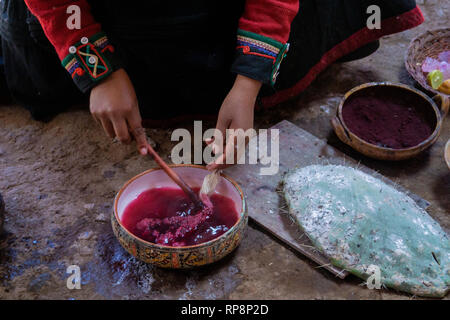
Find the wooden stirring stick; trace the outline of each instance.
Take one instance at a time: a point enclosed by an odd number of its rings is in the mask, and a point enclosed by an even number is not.
[[[158,164],[166,173],[190,198],[197,207],[202,207],[203,203],[199,197],[175,171],[167,165],[164,161],[148,143],[147,149],[148,148],[149,153],[154,159]]]
[[[144,136],[146,141],[146,146],[148,151],[148,155],[151,156],[166,173],[189,197],[196,207],[201,208],[203,207],[203,203],[198,196],[189,186],[173,169],[168,166],[147,141],[147,137],[144,128],[140,127],[130,131],[137,142],[138,138],[141,141],[140,137]]]

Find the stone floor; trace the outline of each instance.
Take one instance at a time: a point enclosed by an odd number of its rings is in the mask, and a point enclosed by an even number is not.
[[[25,110],[17,106],[0,106],[0,190],[5,199],[7,212],[4,233],[0,239],[0,299],[107,299],[112,298],[135,299],[214,299],[218,298],[247,299],[410,299],[410,296],[390,290],[369,290],[361,285],[361,280],[351,276],[344,280],[339,279],[303,257],[294,253],[251,224],[241,245],[235,253],[214,265],[191,271],[174,271],[158,269],[136,261],[122,249],[112,234],[109,218],[114,195],[125,181],[155,164],[138,156],[133,147],[112,144],[95,124],[87,110],[75,110],[61,114],[48,123],[34,122]],[[340,143],[331,131],[329,120],[343,94],[354,86],[365,82],[386,80],[413,84],[403,66],[403,56],[409,42],[414,36],[426,30],[447,25],[450,14],[450,3],[446,1],[419,1],[428,22],[415,29],[383,39],[381,48],[373,55],[360,61],[334,65],[324,72],[305,93],[298,98],[256,116],[256,126],[265,128],[286,119],[307,130],[419,195],[431,203],[430,213],[448,232],[450,227],[450,172],[443,159],[443,148],[450,135],[450,118],[445,120],[441,136],[433,147],[416,159],[399,163],[381,162],[362,158]],[[156,142],[162,155],[167,156],[171,151],[170,129],[160,130],[153,129],[148,132]],[[80,265],[82,273],[82,290],[69,290],[66,286],[66,268],[70,265]]]

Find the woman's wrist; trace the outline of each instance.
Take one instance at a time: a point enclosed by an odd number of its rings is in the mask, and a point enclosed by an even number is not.
[[[236,78],[233,86],[232,91],[236,91],[244,95],[253,100],[253,99],[256,100],[256,98],[261,88],[262,84],[262,82],[247,77],[242,75],[238,74]]]

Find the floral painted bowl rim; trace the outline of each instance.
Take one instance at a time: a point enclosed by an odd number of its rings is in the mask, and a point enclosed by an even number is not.
[[[133,177],[126,182],[120,189],[116,195],[114,201],[114,215],[117,222],[122,229],[130,236],[138,241],[143,243],[147,245],[154,246],[163,249],[167,249],[169,248],[174,249],[185,250],[211,246],[215,242],[227,237],[234,229],[238,227],[239,223],[245,218],[246,206],[245,196],[241,188],[235,180],[222,172],[220,173],[221,177],[229,181],[237,191],[240,196],[242,204],[242,208],[239,213],[239,216],[235,224],[228,230],[224,233],[218,237],[208,241],[199,244],[188,246],[181,246],[177,247],[158,244],[144,240],[138,237],[133,234],[123,225],[121,220],[118,215],[118,209],[117,211],[118,202],[124,190],[134,181],[142,176],[154,171],[158,170],[162,170],[160,167],[149,169]],[[193,168],[202,169],[208,171],[205,166],[200,165],[186,164],[174,164],[168,166],[172,168],[183,167],[189,167]]]

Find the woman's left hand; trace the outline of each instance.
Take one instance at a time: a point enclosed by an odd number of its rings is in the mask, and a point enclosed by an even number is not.
[[[214,163],[208,164],[207,169],[210,170],[222,169],[231,165],[232,164],[227,164],[227,154],[234,154],[233,164],[236,163],[237,152],[230,153],[231,150],[235,149],[237,137],[225,139],[227,137],[226,132],[227,129],[242,129],[244,132],[249,129],[253,128],[254,114],[254,108],[257,96],[262,85],[262,83],[258,81],[238,74],[232,88],[225,99],[220,109],[217,122],[216,129],[220,130],[224,139],[224,143],[227,142],[223,151],[222,155],[218,157]],[[206,142],[209,144],[215,142],[211,140]],[[217,146],[213,146],[213,150],[217,150]]]

